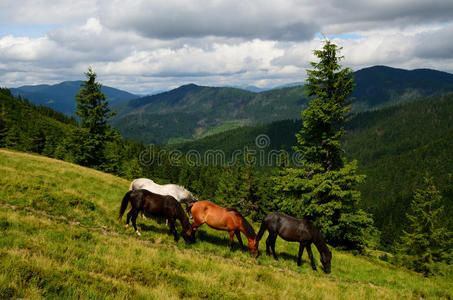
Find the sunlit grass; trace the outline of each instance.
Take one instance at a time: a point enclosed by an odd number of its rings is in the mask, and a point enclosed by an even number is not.
[[[167,233],[168,229],[163,220],[145,219],[139,217],[138,224],[143,236],[137,237],[132,229],[124,229],[125,216],[120,224],[117,220],[120,202],[129,185],[127,181],[101,172],[38,156],[0,150],[0,298],[24,298],[33,299],[58,297],[62,298],[175,299],[185,297],[189,298],[230,299],[389,299],[450,298],[453,294],[452,277],[425,278],[419,275],[375,259],[333,250],[332,274],[325,274],[320,270],[319,255],[314,248],[319,271],[312,270],[305,252],[301,268],[296,265],[297,244],[277,239],[276,251],[279,257],[278,262],[265,254],[265,235],[260,245],[261,255],[256,259],[251,258],[247,251],[240,251],[237,242],[233,253],[228,249],[228,233],[214,230],[205,225],[201,227],[195,244],[187,245],[181,238],[176,244]]]

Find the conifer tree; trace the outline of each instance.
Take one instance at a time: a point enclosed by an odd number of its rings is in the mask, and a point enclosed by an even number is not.
[[[274,191],[278,198],[278,204],[281,210],[293,216],[309,218],[320,227],[328,242],[334,245],[355,249],[361,249],[365,242],[365,234],[372,224],[370,216],[358,207],[360,199],[360,193],[357,189],[357,185],[364,181],[364,176],[356,174],[357,164],[354,160],[351,164],[346,162],[340,140],[344,133],[343,123],[346,115],[350,109],[349,96],[354,86],[352,72],[349,68],[343,68],[339,63],[343,57],[338,55],[341,49],[327,40],[322,49],[313,52],[320,61],[310,63],[314,70],[307,70],[308,78],[306,86],[307,94],[311,99],[308,108],[302,112],[303,127],[297,135],[298,145],[294,149],[304,155],[302,161],[296,163],[304,165],[300,168],[284,168],[274,179],[275,184]]]
[[[403,255],[403,264],[410,268],[422,273],[426,276],[432,275],[434,272],[433,262],[450,259],[446,256],[451,252],[451,233],[442,225],[444,217],[443,214],[444,208],[441,204],[442,197],[430,178],[425,178],[425,187],[416,191],[408,214],[406,227],[401,237],[401,245],[399,249]]]
[[[90,66],[85,74],[87,80],[83,81],[81,88],[75,97],[77,102],[76,107],[76,114],[80,117],[82,129],[79,129],[74,132],[73,141],[75,145],[79,145],[81,149],[76,149],[77,154],[75,161],[81,164],[94,167],[99,166],[105,161],[104,152],[105,144],[110,138],[112,132],[111,127],[106,121],[116,113],[110,111],[106,97],[101,91],[102,85],[96,81],[96,74]]]

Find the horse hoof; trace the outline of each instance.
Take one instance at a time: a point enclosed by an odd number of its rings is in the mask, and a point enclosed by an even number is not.
[[[127,224],[123,227],[128,228],[129,226],[129,224]]]
[[[139,236],[141,236],[141,234],[137,229],[136,234]]]

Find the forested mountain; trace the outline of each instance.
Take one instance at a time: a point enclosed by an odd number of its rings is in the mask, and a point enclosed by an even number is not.
[[[360,186],[364,208],[373,214],[377,226],[382,232],[382,242],[389,244],[398,236],[415,189],[423,183],[424,178],[432,175],[443,196],[446,215],[453,215],[453,157],[451,153],[453,146],[453,94],[447,94],[370,112],[359,113],[352,116],[346,124],[347,133],[343,142],[349,160],[358,159],[359,173],[367,175],[365,183]],[[261,126],[250,126],[213,135],[202,139],[172,146],[186,153],[190,150],[200,151],[202,158],[206,150],[224,150],[227,158],[232,157],[234,151],[248,149],[258,151],[263,149],[256,146],[256,138],[262,134],[268,135],[269,147],[264,148],[265,152],[283,149],[291,153],[291,147],[297,143],[295,136],[302,126],[301,120],[285,120]],[[450,219],[449,228],[453,229],[453,224]]]
[[[453,74],[429,69],[425,69],[407,70],[387,67],[385,66],[375,66],[354,72],[354,80],[356,84],[353,95],[356,99],[354,107],[354,111],[362,111],[374,108],[378,108],[411,101],[417,99],[433,95],[439,95],[444,93],[453,91]]]
[[[33,85],[23,86],[16,88],[11,88],[10,90],[13,95],[28,99],[32,103],[39,105],[44,105],[53,109],[69,115],[74,115],[75,109],[75,101],[74,97],[80,88],[81,81],[66,81],[53,85]],[[102,92],[106,94],[107,98],[111,104],[127,100],[138,98],[139,96],[114,88],[106,86],[102,86]]]
[[[206,87],[189,84],[168,92],[120,103],[112,107],[118,111],[118,116],[113,120],[113,125],[125,136],[148,143],[164,143],[178,139],[192,139],[242,126],[269,122],[279,120],[283,118],[295,118],[300,115],[301,108],[307,104],[302,87],[291,88],[255,93],[235,88],[219,87]]]
[[[113,125],[120,131],[123,136],[147,143],[171,143],[200,138],[215,133],[247,125],[258,125],[280,120],[300,118],[300,112],[308,105],[303,86],[295,86],[256,93],[235,88],[219,87],[206,87],[189,84],[168,92],[114,104],[113,108],[117,110],[118,114],[113,121]],[[356,86],[352,95],[355,99],[352,109],[357,112],[388,106],[411,101],[427,96],[436,95],[453,90],[453,75],[448,73],[425,69],[410,71],[381,66],[376,66],[357,71],[353,74]]]

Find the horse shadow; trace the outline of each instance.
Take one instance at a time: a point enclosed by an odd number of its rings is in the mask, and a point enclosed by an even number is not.
[[[217,235],[211,234],[203,230],[198,230],[196,234],[196,241],[205,242],[219,246],[228,247],[229,247],[229,238],[227,232],[222,232],[224,233],[223,237],[222,235]],[[241,249],[239,244],[235,237],[234,236],[233,249],[234,250],[239,250]],[[244,237],[242,237],[242,238],[244,245],[244,252],[247,248],[247,240],[246,238],[244,242]]]
[[[143,224],[145,223],[137,224],[141,231],[147,232],[151,232],[163,234],[168,234],[170,229],[168,228],[170,227],[165,226],[165,222],[164,221],[162,226],[162,224],[158,224],[158,226],[156,226],[152,224]]]

